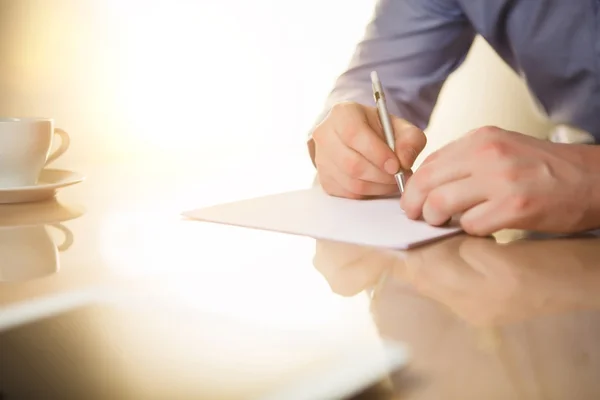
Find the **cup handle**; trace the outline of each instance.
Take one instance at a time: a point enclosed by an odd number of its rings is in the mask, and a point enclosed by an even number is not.
[[[71,231],[63,225],[59,223],[48,224],[64,233],[65,237],[65,239],[62,244],[58,246],[58,250],[62,252],[63,251],[67,250],[73,243],[73,235]]]
[[[70,145],[70,137],[67,132],[61,129],[57,128],[54,131],[54,135],[58,135],[61,139],[61,143],[58,149],[51,153],[47,159],[45,165],[47,165],[55,160],[66,152]]]

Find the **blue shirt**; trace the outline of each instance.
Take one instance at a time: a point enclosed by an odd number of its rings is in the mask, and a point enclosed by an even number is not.
[[[374,106],[369,73],[375,69],[384,83],[390,112],[407,120],[424,130],[427,126],[441,88],[446,79],[463,61],[474,40],[476,34],[480,34],[509,66],[523,78],[542,111],[556,124],[568,124],[588,132],[595,137],[596,143],[600,143],[600,0],[379,0],[363,39],[358,45],[347,70],[338,78],[328,99],[326,110],[337,101],[350,100]]]

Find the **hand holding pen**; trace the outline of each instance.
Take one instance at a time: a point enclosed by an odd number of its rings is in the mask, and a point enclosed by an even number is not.
[[[332,196],[360,199],[400,193],[418,154],[425,148],[426,140],[424,132],[407,121],[387,112],[385,103],[376,100],[377,107],[371,107],[354,102],[343,102],[335,105],[324,120],[312,132],[313,160],[317,168],[319,181],[324,190]],[[379,98],[385,101],[379,79]]]

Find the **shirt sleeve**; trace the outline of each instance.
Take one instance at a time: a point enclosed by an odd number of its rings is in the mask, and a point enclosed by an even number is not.
[[[315,122],[315,126],[325,118],[333,105],[342,101],[352,101],[371,106],[375,105],[371,90],[370,72],[376,69],[385,89],[390,113],[403,118],[424,130],[427,126],[442,86],[447,78],[463,61],[474,40],[475,32],[459,5],[453,0],[378,0],[371,20],[368,24],[363,38],[357,45],[348,67],[337,79],[325,103],[324,109]],[[314,162],[314,144],[310,134],[308,143],[310,155]]]

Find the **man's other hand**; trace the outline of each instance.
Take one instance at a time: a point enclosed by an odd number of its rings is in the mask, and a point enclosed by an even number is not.
[[[549,232],[570,233],[594,228],[599,223],[589,216],[593,203],[591,196],[595,182],[582,157],[583,145],[556,144],[495,127],[483,127],[464,136],[430,155],[408,181],[401,205],[409,218],[416,219],[421,217],[431,225],[441,225],[453,216],[460,216],[460,222],[465,231],[474,235],[488,235],[503,229],[519,229]]]

